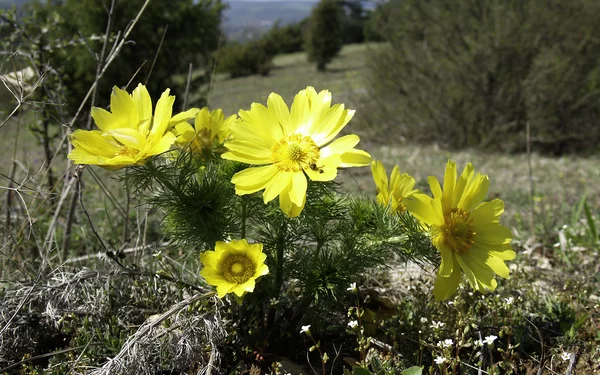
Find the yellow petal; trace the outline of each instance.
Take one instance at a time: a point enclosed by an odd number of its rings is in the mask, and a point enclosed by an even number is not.
[[[93,107],[91,111],[91,115],[95,123],[99,129],[103,131],[107,131],[114,128],[119,128],[120,124],[116,116],[109,112],[101,108]]]
[[[124,90],[120,89],[114,85],[110,102],[110,107],[111,111],[115,116],[121,125],[120,128],[126,128],[137,129],[138,119],[139,119],[137,109],[134,105],[132,97]]]
[[[293,102],[291,106],[291,114],[290,118],[292,123],[297,125],[297,131],[302,134],[308,135],[311,134],[312,127],[313,121],[309,121],[309,115],[310,111],[309,106],[310,106],[306,90],[301,90],[294,98]]]
[[[440,186],[439,182],[436,177],[432,176],[428,176],[428,182],[434,198],[436,199],[440,199],[441,201],[442,195],[442,190]]]
[[[342,163],[338,166],[342,168],[352,167],[365,166],[369,164],[372,160],[371,155],[364,151],[363,150],[353,149],[341,155]]]
[[[234,140],[225,144],[230,153],[234,155],[244,159],[244,160],[234,159],[229,155],[223,158],[232,158],[229,160],[235,160],[245,162],[245,160],[252,160],[252,164],[269,164],[273,162],[271,158],[272,154],[271,149],[266,148],[262,147],[250,142],[238,140]]]
[[[433,293],[436,300],[445,300],[451,297],[455,293],[459,286],[460,282],[461,271],[459,266],[455,266],[453,270],[449,277],[445,277],[438,275],[435,281]]]
[[[510,250],[498,251],[493,250],[489,251],[490,254],[503,260],[512,260],[516,258],[516,254],[514,250]]]
[[[486,223],[493,222],[498,223],[499,218],[504,211],[504,202],[499,199],[495,199],[491,201],[479,204],[471,213],[470,215],[474,222],[482,223]]]
[[[371,164],[371,169],[373,178],[377,188],[377,192],[388,192],[388,178],[385,169],[384,165],[379,161],[373,161]]]
[[[303,209],[306,201],[304,200],[301,205],[298,206],[291,201],[289,196],[289,192],[291,189],[291,184],[289,184],[282,192],[279,197],[280,208],[287,216],[291,218],[299,216]]]
[[[169,124],[168,126],[169,128],[174,126],[179,123],[184,122],[195,117],[199,110],[198,108],[192,108],[188,110],[180,113],[174,116],[169,120]]]
[[[431,225],[439,225],[443,224],[443,219],[441,220],[437,215],[433,208],[432,203],[433,199],[427,195],[419,193],[414,195],[408,199],[403,200],[403,202],[411,214],[420,221],[426,224]]]
[[[282,138],[275,139],[274,135],[267,131],[263,131],[260,127],[256,127],[251,123],[241,121],[237,121],[230,125],[229,128],[234,140],[252,143],[259,147],[270,149]],[[280,129],[278,133],[282,133]],[[226,148],[228,143],[225,143]]]
[[[267,105],[270,112],[272,113],[273,117],[281,127],[285,136],[289,135],[294,134],[296,128],[290,122],[290,115],[289,110],[286,104],[281,96],[275,93],[271,93],[267,100]]]
[[[241,195],[254,193],[265,188],[275,176],[279,172],[278,168],[272,165],[248,168],[237,173],[233,176],[231,181],[236,187],[236,194]]]
[[[499,224],[495,223],[490,223],[488,224],[481,224],[475,226],[475,235],[473,238],[476,243],[492,246],[510,243],[512,236],[512,232],[507,228]]]
[[[474,174],[474,168],[471,163],[467,163],[461,174],[461,175],[458,179],[457,183],[454,190],[454,194],[452,203],[452,207],[458,207],[459,202],[463,195],[465,187],[472,179]]]
[[[305,175],[302,173],[294,173],[291,183],[291,188],[289,194],[290,199],[293,204],[297,206],[302,206],[304,203],[306,198],[307,182]]]
[[[284,137],[282,128],[274,114],[270,109],[259,103],[252,103],[250,111],[239,110],[239,116],[242,121],[230,126],[235,139],[243,139],[245,131],[251,132],[258,138],[257,142],[263,139],[267,147],[271,147],[278,141]]]
[[[444,176],[444,183],[442,195],[442,208],[445,213],[453,208],[452,203],[453,195],[455,187],[457,177],[456,164],[449,160],[446,166],[446,170]]]
[[[158,155],[168,151],[174,143],[176,138],[174,134],[169,132],[162,136],[159,141],[153,144],[151,148],[146,152],[146,156]]]
[[[293,175],[300,172],[289,172],[279,171],[271,180],[267,186],[263,194],[263,199],[264,203],[268,203],[275,198],[291,183],[293,179]]]
[[[336,137],[346,124],[343,121],[345,113],[343,104],[337,104],[322,111],[315,120],[314,129],[314,133],[309,135],[320,148]]]
[[[151,98],[145,86],[140,83],[132,93],[133,101],[136,103],[138,111],[138,116],[140,121],[150,119],[152,116],[152,103]]]
[[[121,143],[124,145],[134,149],[141,150],[143,149],[146,143],[146,137],[138,132],[137,130],[125,128],[115,129],[109,131],[108,133]]]
[[[455,263],[453,253],[451,249],[444,245],[439,248],[442,260],[439,270],[438,275],[445,277],[449,277],[453,271],[455,267]]]
[[[331,181],[337,177],[337,168],[341,163],[341,159],[340,155],[334,154],[325,159],[319,159],[316,164],[316,168],[314,169],[308,168],[304,171],[307,175],[312,181]]]
[[[175,97],[169,95],[170,89],[166,89],[162,94],[157,103],[156,106],[152,129],[150,130],[150,134],[155,134],[162,135],[167,131],[172,114],[172,108],[175,98]]]
[[[489,179],[487,175],[477,174],[470,182],[468,182],[464,192],[462,198],[459,202],[457,207],[461,208],[467,212],[471,211],[485,199],[489,188]]]
[[[256,270],[255,275],[257,277],[263,276],[269,273],[269,269],[267,265],[263,263],[261,264],[260,264]],[[266,255],[264,254],[262,255],[265,255],[265,259],[266,259]],[[264,262],[264,261],[265,260],[261,261]]]
[[[354,134],[349,134],[335,140],[327,146],[321,149],[320,153],[321,157],[325,158],[333,154],[342,154],[350,150],[359,143],[359,137]]]

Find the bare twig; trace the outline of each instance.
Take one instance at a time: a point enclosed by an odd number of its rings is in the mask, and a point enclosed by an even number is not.
[[[100,74],[102,67],[108,44],[109,36],[111,31],[114,8],[116,0],[112,0],[110,8],[108,11],[108,17],[103,46],[99,57],[97,66],[96,75],[97,76]],[[92,107],[95,106],[97,91],[97,87],[94,87],[92,94],[91,102],[90,106]],[[86,126],[87,130],[91,129],[91,125],[92,119],[89,115]]]
[[[68,125],[69,128],[72,128],[75,122],[79,116],[88,99],[96,88],[101,78],[105,73],[120,51],[126,42],[127,38],[139,20],[142,14],[151,0],[146,0],[142,6],[140,10],[136,16],[129,25],[119,43],[115,43],[115,46],[109,55],[106,62],[103,67],[101,71],[97,75],[95,80],[82,101],[79,107],[74,116]]]
[[[168,24],[166,24],[158,47],[151,66],[145,80],[144,85],[147,85],[147,83],[151,75],[156,62],[160,53],[168,28]]]
[[[187,79],[185,92],[184,97],[184,99],[181,111],[185,111],[187,108],[188,98],[189,92],[192,76],[192,67],[194,66],[190,62],[189,67]]]

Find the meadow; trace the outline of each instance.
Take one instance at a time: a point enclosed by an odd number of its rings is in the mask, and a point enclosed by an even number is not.
[[[129,196],[117,174],[91,166],[82,173],[81,207],[76,210],[70,248],[65,252],[61,228],[67,218],[60,216],[54,230],[51,226],[58,192],[44,188],[43,151],[26,125],[35,119],[38,106],[33,102],[3,126],[0,148],[5,231],[0,285],[3,302],[0,351],[0,374],[111,373],[106,358],[122,367],[116,373],[200,373],[221,372],[212,359],[221,348],[222,367],[233,373],[299,374],[321,373],[321,362],[327,362],[327,372],[359,374],[435,373],[446,374],[592,374],[600,372],[600,282],[599,271],[600,169],[598,156],[542,156],[532,149],[530,153],[512,154],[489,153],[478,150],[449,150],[434,144],[412,144],[392,134],[385,139],[374,135],[377,124],[370,121],[368,57],[378,44],[346,45],[324,72],[317,72],[301,53],[276,56],[270,75],[235,78],[219,75],[197,92],[208,90],[208,107],[222,109],[227,117],[255,102],[265,103],[270,92],[278,92],[289,104],[296,93],[308,86],[332,91],[333,101],[357,110],[356,116],[343,131],[361,136],[361,147],[390,169],[395,165],[415,178],[417,189],[428,191],[427,177],[433,175],[442,181],[446,160],[453,159],[461,169],[468,161],[491,179],[488,199],[501,198],[506,206],[501,222],[511,230],[517,258],[509,262],[510,280],[500,280],[498,290],[487,295],[472,292],[465,282],[450,301],[435,301],[431,295],[435,266],[390,259],[388,266],[371,269],[355,281],[355,290],[335,301],[342,310],[362,305],[368,316],[362,317],[360,330],[347,329],[343,316],[328,317],[335,329],[312,327],[319,346],[295,326],[285,328],[297,344],[272,352],[236,340],[236,325],[228,321],[240,307],[222,302],[191,301],[193,289],[208,290],[199,273],[198,255],[166,241],[160,227],[165,224],[163,211]],[[375,199],[376,187],[369,167],[341,170],[336,181],[344,194]],[[55,158],[52,169],[57,181],[70,180],[63,173],[67,162],[62,152]],[[189,303],[174,315],[162,315],[182,301]],[[238,345],[247,356],[232,355],[226,348]],[[39,272],[35,260],[42,258],[51,271]],[[47,246],[48,233],[53,233],[57,246]],[[330,361],[324,361],[321,349],[329,353]],[[224,363],[234,357],[237,363]]]

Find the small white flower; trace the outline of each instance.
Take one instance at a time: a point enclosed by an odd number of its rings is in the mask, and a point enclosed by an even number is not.
[[[429,320],[425,317],[421,317],[420,320],[421,323],[427,323],[428,321]]]
[[[306,326],[302,326],[300,333],[306,333],[310,331],[310,329],[311,325],[304,325]]]
[[[488,345],[492,345],[497,338],[498,337],[494,335],[490,335],[485,337],[484,342]]]
[[[354,328],[357,326],[358,326],[358,321],[354,320],[352,322],[351,320],[348,324],[349,327]]]
[[[434,361],[435,361],[435,363],[439,365],[444,363],[446,360],[446,358],[441,356],[437,356]]]
[[[439,329],[445,326],[445,323],[441,322],[442,321],[438,322],[434,320],[430,326],[431,328],[435,329]]]
[[[512,297],[507,297],[509,298],[505,298],[504,300],[507,305],[510,305],[514,302],[514,298]]]
[[[474,346],[477,347],[483,346],[483,341],[479,339],[478,339],[474,341]]]
[[[437,344],[438,347],[444,348],[451,347],[453,344],[453,340],[451,339],[447,339],[443,341],[439,341]]]
[[[564,351],[561,355],[562,360],[565,361],[569,361],[571,359],[572,355],[572,353],[565,352]]]
[[[348,286],[347,291],[350,291],[355,292],[357,288],[356,283],[354,282],[352,283],[351,283],[349,287]]]

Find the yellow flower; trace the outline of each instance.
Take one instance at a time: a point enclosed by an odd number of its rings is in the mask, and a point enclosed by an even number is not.
[[[504,202],[498,199],[482,203],[489,189],[489,180],[488,175],[474,174],[473,164],[468,163],[458,179],[455,162],[448,161],[445,173],[443,191],[436,177],[429,177],[429,184],[433,194],[433,198],[423,194],[415,194],[412,199],[405,201],[408,211],[428,226],[433,245],[440,251],[442,262],[434,285],[434,295],[436,299],[441,300],[449,298],[459,286],[462,268],[472,288],[483,293],[495,290],[497,283],[493,275],[496,274],[507,279],[510,271],[503,261],[515,259],[515,253],[511,247],[511,231],[499,223],[499,218],[504,210]]]
[[[265,265],[266,255],[262,252],[263,244],[254,244],[250,245],[245,239],[228,242],[217,242],[214,251],[207,251],[199,256],[204,266],[200,273],[209,285],[217,286],[217,293],[219,298],[223,298],[227,293],[234,292],[239,298],[246,292],[252,292],[255,287],[255,280],[261,276],[266,275],[269,271],[267,265]]]
[[[379,204],[383,206],[390,205],[394,212],[399,213],[406,211],[406,207],[403,203],[405,199],[414,195],[418,190],[414,189],[415,179],[406,173],[401,174],[398,166],[394,167],[391,174],[389,184],[387,175],[383,164],[379,161],[373,161],[371,164],[371,170],[377,189],[377,194],[376,198]]]
[[[249,111],[240,110],[240,120],[231,126],[233,140],[225,143],[228,151],[221,157],[259,166],[248,168],[235,174],[232,179],[238,195],[250,194],[264,189],[263,198],[265,204],[278,196],[281,210],[290,217],[297,217],[303,209],[306,201],[307,177],[314,181],[331,181],[337,176],[337,168],[342,167],[364,166],[370,163],[371,157],[367,152],[353,148],[359,141],[359,136],[351,134],[333,140],[353,116],[354,111],[345,109],[343,104],[331,105],[331,93],[325,90],[317,93],[313,87],[307,87],[296,95],[290,109],[279,95],[273,93],[268,96],[267,107],[254,102]]]
[[[170,89],[165,90],[156,104],[156,108],[153,117],[152,110],[152,103],[149,93],[144,85],[140,84],[131,94],[117,87],[113,88],[110,103],[111,112],[96,107],[92,108],[91,116],[100,130],[77,130],[70,136],[74,148],[67,157],[77,164],[93,164],[112,170],[119,169],[129,165],[144,164],[150,156],[160,154],[169,150],[175,139],[175,135],[167,131],[172,127],[191,118],[197,113],[199,109],[194,109],[172,116],[172,108],[175,98],[169,95]]]
[[[237,115],[233,115],[225,118],[222,110],[218,109],[210,111],[205,107],[200,110],[196,116],[194,126],[186,122],[181,122],[175,126],[175,133],[177,137],[176,142],[179,147],[187,147],[188,145],[193,153],[202,153],[202,149],[211,149],[222,144],[231,137],[230,126],[237,120]]]

